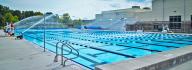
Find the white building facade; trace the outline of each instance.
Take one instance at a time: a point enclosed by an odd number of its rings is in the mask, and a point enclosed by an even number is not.
[[[192,14],[192,0],[153,0],[152,3],[152,11],[150,13],[148,12],[143,13],[138,15],[139,19],[141,19],[141,21],[134,25],[135,28],[130,29],[130,28],[134,26],[131,25],[128,25],[127,28],[127,30],[133,30],[142,29],[146,31],[163,31],[161,30],[165,27],[168,27],[169,30],[173,32],[177,32],[190,33],[192,32]]]
[[[152,9],[153,15],[154,15],[152,20],[157,21],[170,21],[169,18],[170,20],[170,16],[181,16],[181,20],[184,21],[191,21],[192,9],[192,0],[154,0],[152,1],[152,5],[153,11]]]
[[[101,14],[96,15],[96,20],[101,20],[99,23],[112,23],[107,21],[105,22],[101,21],[103,20],[110,19],[115,19],[128,18],[127,21],[129,21],[128,19],[132,18],[136,20],[135,24],[127,22],[126,21],[127,26],[126,28],[128,31],[137,30],[143,29],[145,31],[162,31],[163,27],[167,26],[171,31],[176,32],[192,32],[192,22],[191,24],[192,18],[192,0],[152,0],[152,10],[140,9],[139,8],[135,9],[136,8],[126,9],[120,10],[106,11]]]
[[[137,22],[138,21],[137,19],[137,15],[141,13],[147,12],[151,12],[151,9],[140,9],[140,6],[133,6],[133,8],[124,9],[116,10],[108,11],[104,11],[100,14],[96,14],[96,18],[95,21],[90,25],[95,25],[105,28],[103,29],[114,30],[123,31],[121,30],[125,31],[126,30],[124,26],[126,25],[124,24],[133,24]]]

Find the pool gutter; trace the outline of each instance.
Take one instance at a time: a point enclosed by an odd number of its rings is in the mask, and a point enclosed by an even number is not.
[[[180,48],[168,51],[162,52],[156,54],[148,55],[143,57],[127,60],[114,63],[101,65],[95,67],[95,70],[164,70],[175,66],[183,63],[188,61],[192,59],[192,46],[188,46],[186,47]]]

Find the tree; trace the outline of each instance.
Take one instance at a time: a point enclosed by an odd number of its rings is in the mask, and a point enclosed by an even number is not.
[[[35,12],[34,15],[38,16],[39,15],[43,15],[43,13],[39,12]]]
[[[66,14],[63,14],[63,23],[66,24],[71,24],[72,22],[72,20],[69,14],[68,13],[64,13]]]
[[[7,13],[11,11],[10,10],[8,7],[0,5],[0,11],[3,16],[6,12]]]
[[[79,20],[74,20],[73,23],[75,25],[83,25],[84,24],[81,19],[77,19]]]
[[[14,10],[12,13],[13,15],[18,17],[19,20],[21,20],[22,15],[21,11],[17,10]]]
[[[12,14],[10,13],[6,13],[4,16],[4,17],[7,23],[8,22],[10,23],[13,22],[14,18]]]
[[[13,19],[12,23],[13,22],[14,23],[19,21],[19,20],[18,16],[14,16]]]
[[[25,18],[32,16],[34,16],[34,12],[32,11],[23,11],[22,14],[22,16],[23,14]]]
[[[25,18],[33,16],[42,15],[44,15],[40,12],[28,11],[22,11],[22,12],[19,10],[14,10],[8,9],[10,8],[2,5],[0,5],[0,26],[4,26],[6,23],[7,22],[11,23],[12,22],[16,22]]]
[[[6,21],[4,17],[2,17],[4,16],[0,17],[0,26],[5,26],[6,25]]]
[[[147,10],[151,10],[151,8],[149,7],[144,7],[143,9]]]

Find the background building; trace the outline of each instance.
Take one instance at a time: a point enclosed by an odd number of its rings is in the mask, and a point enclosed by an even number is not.
[[[150,14],[145,12],[145,13],[138,15],[139,19],[141,19],[142,20],[133,25],[127,25],[127,30],[134,30],[141,29],[141,28],[146,31],[162,31],[163,28],[168,27],[170,31],[175,32],[180,32],[191,33],[192,31],[192,22],[191,24],[192,16],[192,0],[153,0],[152,3],[152,12]]]
[[[192,0],[152,0],[152,10],[150,9],[142,9],[137,6],[133,6],[132,8],[126,9],[115,10],[109,11],[105,11],[101,13],[103,14],[97,14],[96,17],[96,22],[93,23],[101,24],[104,26],[105,24],[109,24],[113,23],[119,19],[126,18],[125,22],[121,21],[119,23],[115,23],[118,24],[122,23],[126,24],[126,30],[129,31],[143,30],[146,31],[161,31],[166,28],[170,31],[175,32],[180,32],[191,33],[192,31]],[[110,21],[110,20],[116,20],[111,22]],[[133,22],[130,22],[131,21]]]
[[[124,9],[116,10],[108,11],[104,11],[100,14],[96,14],[96,18],[93,23],[88,26],[99,26],[104,29],[112,30],[116,30],[120,31],[118,30],[122,31],[123,29],[123,31],[127,29],[125,29],[125,24],[133,24],[137,22],[135,21],[139,21],[137,19],[137,15],[141,13],[147,12],[151,12],[151,9],[147,7],[146,7],[143,9],[140,8],[140,6],[133,6],[132,8]]]

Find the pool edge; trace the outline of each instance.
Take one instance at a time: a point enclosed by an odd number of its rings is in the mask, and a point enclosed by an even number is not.
[[[109,64],[99,65],[95,67],[95,70],[162,70],[167,69],[171,67],[175,66],[190,60],[192,59],[192,45],[188,46],[185,47],[181,48],[180,48],[173,50],[162,52],[155,54],[149,55],[142,57],[129,60],[122,61],[114,63]]]

